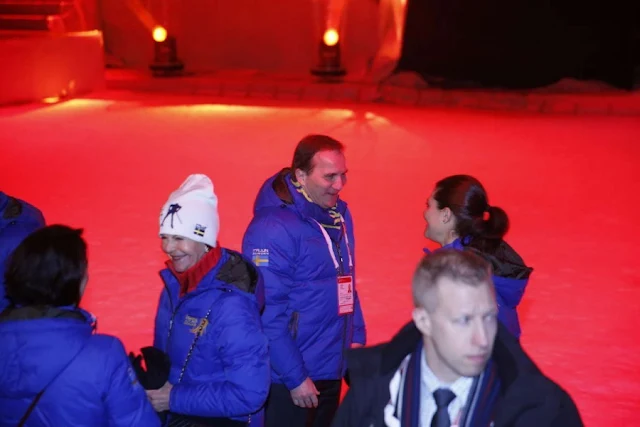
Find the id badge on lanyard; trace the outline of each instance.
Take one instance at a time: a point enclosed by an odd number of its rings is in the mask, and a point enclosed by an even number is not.
[[[338,311],[338,315],[343,315],[352,314],[354,310],[354,305],[355,301],[353,285],[353,279],[352,275],[338,275],[337,280]],[[333,244],[330,237],[325,229],[320,223],[316,221],[324,237],[336,271],[339,271],[340,265],[333,248]],[[343,235],[344,235],[347,248],[350,272],[352,271],[353,263],[349,245],[348,234],[345,226],[343,225]],[[342,224],[344,225],[344,220],[341,215]]]
[[[338,276],[337,280],[338,282],[338,314],[341,315],[349,314],[353,313],[354,309],[354,300],[353,283],[352,276]]]

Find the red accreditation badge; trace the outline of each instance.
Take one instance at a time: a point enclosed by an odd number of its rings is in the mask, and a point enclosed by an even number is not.
[[[349,314],[353,313],[354,309],[354,296],[353,281],[352,276],[338,276],[337,282],[338,294],[338,314],[341,315]]]

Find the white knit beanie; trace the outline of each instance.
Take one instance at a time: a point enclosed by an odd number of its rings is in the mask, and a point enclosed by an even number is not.
[[[219,217],[217,207],[218,201],[214,191],[213,183],[208,176],[201,174],[195,174],[189,176],[179,188],[171,194],[162,209],[160,217],[160,229],[159,234],[174,235],[181,236],[215,248],[219,232]]]

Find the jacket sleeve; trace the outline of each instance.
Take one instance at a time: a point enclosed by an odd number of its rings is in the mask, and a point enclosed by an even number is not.
[[[353,323],[353,335],[352,342],[355,343],[365,345],[366,343],[366,328],[357,286],[357,278],[355,272],[356,261],[355,252],[355,233],[352,218],[349,211],[346,211],[345,219],[350,235],[350,242],[354,267],[354,283],[355,299]]]
[[[210,324],[210,333],[216,336],[216,349],[224,367],[225,377],[224,381],[195,384],[176,384],[171,391],[169,406],[171,411],[182,414],[206,417],[235,417],[248,415],[257,412],[265,403],[270,388],[270,370],[267,338],[262,331],[259,312],[254,302],[244,296],[233,294],[227,294],[216,307],[215,323]]]
[[[117,338],[113,338],[113,343],[108,353],[110,357],[108,361],[107,372],[111,372],[110,378],[104,399],[109,426],[114,427],[160,427],[161,423],[159,418],[149,401],[144,390],[138,381],[122,344]]]
[[[289,294],[293,286],[292,276],[295,263],[294,255],[297,251],[295,242],[282,223],[267,216],[253,218],[243,239],[243,252],[246,257],[252,259],[262,274],[265,288],[265,307],[262,317],[264,330],[270,341],[270,353],[272,368],[277,375],[281,377],[286,387],[291,390],[300,385],[309,375],[304,365],[302,356],[289,331]]]
[[[356,289],[355,294],[354,321],[353,319],[354,330],[352,342],[355,343],[365,345],[366,343],[366,330],[363,313],[360,302],[358,292]]]

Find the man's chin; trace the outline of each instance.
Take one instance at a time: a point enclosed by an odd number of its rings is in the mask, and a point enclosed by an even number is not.
[[[332,196],[328,198],[328,208],[336,207],[339,196],[338,198],[337,194],[336,196]]]

